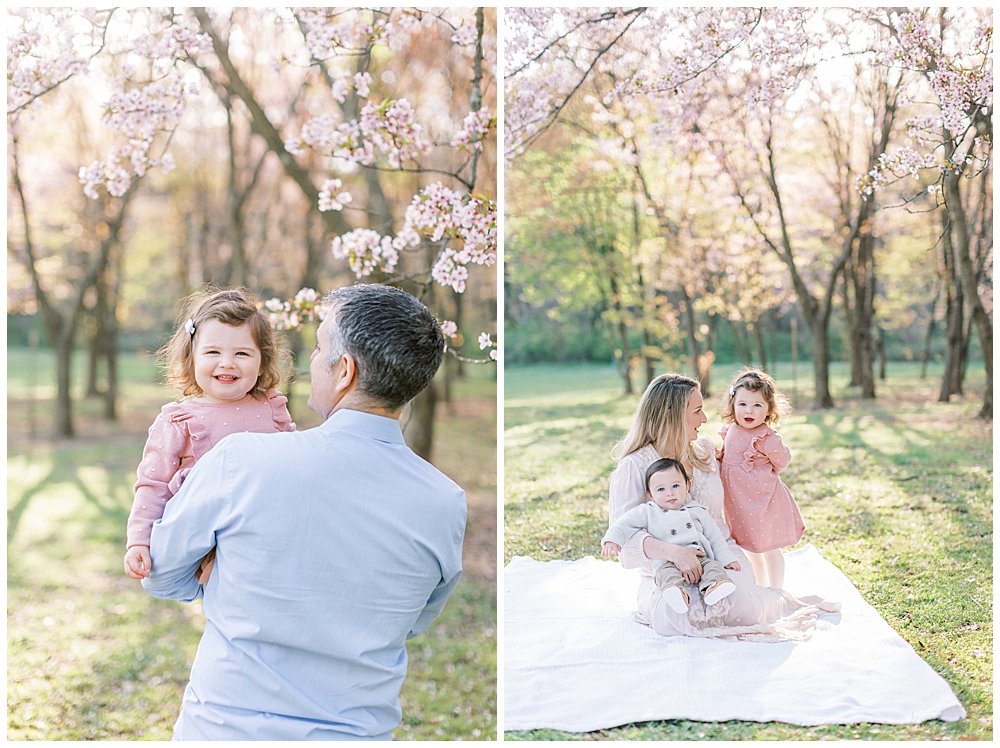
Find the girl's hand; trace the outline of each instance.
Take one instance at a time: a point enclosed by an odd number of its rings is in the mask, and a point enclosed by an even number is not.
[[[671,561],[679,570],[687,583],[692,584],[698,582],[702,575],[702,568],[698,558],[706,556],[702,550],[673,545],[649,536],[643,540],[643,550],[647,558]]]
[[[723,568],[731,569],[738,572],[742,570],[738,561],[734,561]]]
[[[132,546],[127,552],[124,558],[125,573],[131,578],[140,580],[149,576],[151,564],[150,550],[148,546]]]
[[[621,551],[621,547],[617,544],[609,541],[604,544],[602,550],[602,556],[605,558],[610,558],[614,557],[617,558]]]
[[[715,449],[715,453],[717,460],[721,462],[724,456],[724,445]]]

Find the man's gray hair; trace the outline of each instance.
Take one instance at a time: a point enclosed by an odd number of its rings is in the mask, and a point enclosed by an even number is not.
[[[441,363],[445,347],[445,338],[438,323],[427,308],[413,296],[397,288],[378,284],[359,284],[334,290],[324,300],[327,305],[326,318],[333,318],[327,327],[329,334],[326,362],[332,368],[345,353],[353,356],[357,369],[358,393],[392,410],[400,408],[412,399],[430,383]]]

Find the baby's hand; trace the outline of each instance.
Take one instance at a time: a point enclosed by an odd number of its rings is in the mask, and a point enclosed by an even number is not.
[[[609,541],[604,544],[602,550],[602,556],[605,558],[617,557],[621,551],[621,547],[617,544]]]
[[[148,577],[151,569],[151,563],[150,550],[148,546],[131,546],[125,555],[124,560],[125,573],[131,578],[136,579],[142,579]]]
[[[741,571],[740,565],[738,561],[734,561],[724,567],[724,568],[731,569],[735,571]]]

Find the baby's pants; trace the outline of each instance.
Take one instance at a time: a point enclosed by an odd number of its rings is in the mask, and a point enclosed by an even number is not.
[[[703,592],[714,583],[728,578],[725,569],[718,561],[704,557],[699,557],[703,572],[698,585],[699,589]],[[658,588],[662,590],[671,586],[678,586],[683,588],[686,584],[682,574],[674,563],[665,561],[655,573],[654,579]]]

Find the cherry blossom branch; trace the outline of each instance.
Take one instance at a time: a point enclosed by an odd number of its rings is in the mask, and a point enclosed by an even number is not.
[[[638,7],[627,10],[617,11],[606,11],[599,16],[582,20],[576,25],[546,44],[539,52],[512,71],[504,76],[506,80],[512,78],[522,72],[532,64],[538,60],[559,43],[586,25],[597,24],[634,14],[639,15],[646,11],[646,7]]]
[[[638,19],[641,15],[635,15],[616,37],[602,49],[600,49],[578,82],[553,111],[543,119],[545,123],[530,136],[519,144],[520,149],[527,148],[545,132],[556,121],[563,110],[575,94],[582,86],[603,56],[612,49]]]

